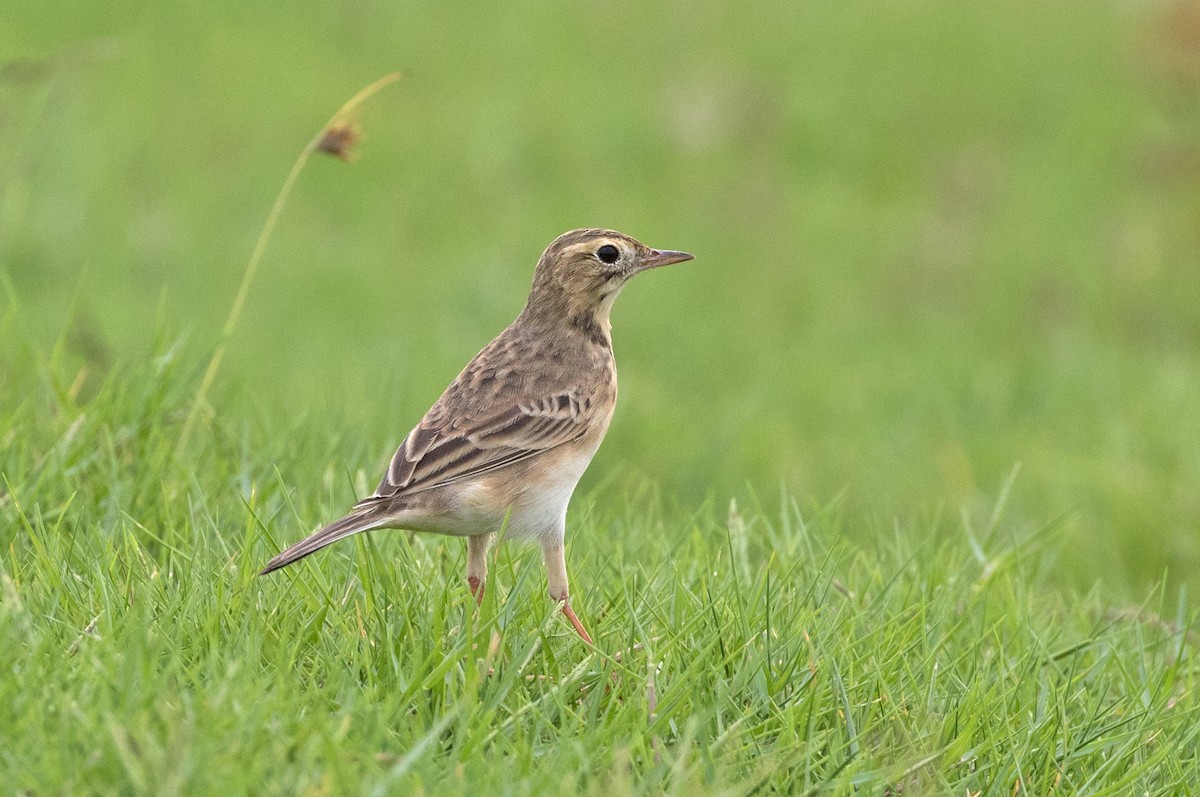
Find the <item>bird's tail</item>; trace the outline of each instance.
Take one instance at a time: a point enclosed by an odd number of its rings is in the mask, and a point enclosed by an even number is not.
[[[378,506],[368,506],[358,510],[326,526],[299,542],[289,547],[270,560],[259,575],[265,575],[295,562],[324,547],[358,533],[380,527],[387,523],[388,517]]]

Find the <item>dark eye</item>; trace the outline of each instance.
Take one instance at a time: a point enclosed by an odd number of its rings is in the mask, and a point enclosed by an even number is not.
[[[603,262],[607,264],[611,264],[616,262],[619,256],[619,250],[614,246],[610,244],[605,244],[598,249],[596,253],[597,257]]]

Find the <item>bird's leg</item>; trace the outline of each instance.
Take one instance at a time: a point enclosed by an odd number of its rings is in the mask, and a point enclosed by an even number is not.
[[[489,533],[480,535],[468,536],[467,541],[468,550],[467,557],[467,579],[471,592],[476,598],[477,604],[481,604],[483,600],[487,570],[486,554],[495,533]]]
[[[543,555],[548,577],[548,590],[551,598],[561,603],[561,609],[563,613],[583,640],[589,644],[593,644],[592,639],[570,606],[569,601],[568,581],[565,563],[563,542],[559,539],[548,543],[543,546]]]

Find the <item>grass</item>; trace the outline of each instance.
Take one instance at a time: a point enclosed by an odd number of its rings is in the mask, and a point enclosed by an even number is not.
[[[0,40],[0,771],[14,793],[533,794],[1182,793],[1197,783],[1196,592],[1200,585],[1200,379],[1198,83],[1193,4],[863,2],[735,8],[701,2],[493,8],[233,4],[198,7],[129,4],[62,15],[32,3],[7,14]],[[363,495],[394,445],[466,359],[518,311],[536,253],[558,232],[588,223],[615,226],[656,245],[696,252],[696,262],[641,277],[620,300],[614,318],[623,404],[568,517],[568,558],[577,608],[598,645],[583,647],[547,600],[535,551],[502,546],[484,607],[477,611],[462,580],[462,542],[393,532],[350,541],[266,580],[253,576],[270,555]],[[299,178],[242,300],[237,287],[288,165],[332,108],[369,81],[400,68],[406,77],[363,110],[358,161],[313,158]],[[221,333],[236,300],[237,330]]]
[[[267,579],[254,576],[265,560],[310,517],[326,516],[349,487],[331,466],[321,490],[294,489],[272,476],[241,478],[266,473],[287,444],[269,428],[224,429],[178,464],[171,455],[191,392],[170,352],[160,353],[155,371],[112,379],[81,412],[66,404],[47,419],[26,403],[11,417],[5,449],[6,511],[15,521],[1,575],[0,634],[8,654],[0,695],[5,780],[17,793],[339,793],[526,794],[568,789],[586,794],[917,793],[1177,793],[1197,777],[1197,678],[1190,610],[1152,589],[1140,606],[1114,607],[1095,595],[1061,594],[1051,584],[1063,528],[1031,525],[1005,515],[1005,493],[988,515],[923,519],[866,529],[872,542],[857,545],[840,504],[807,508],[788,497],[739,509],[709,502],[692,512],[667,507],[651,492],[613,485],[583,498],[572,512],[570,552],[577,606],[597,637],[595,652],[581,644],[547,599],[536,550],[501,546],[484,604],[478,611],[461,578],[465,552],[461,542],[399,533],[363,538]]]

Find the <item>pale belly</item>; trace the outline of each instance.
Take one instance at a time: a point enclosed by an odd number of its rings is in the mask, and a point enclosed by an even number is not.
[[[599,444],[599,439],[587,447],[567,446],[552,450],[526,461],[460,484],[450,484],[438,489],[423,509],[397,513],[388,525],[409,530],[455,536],[472,536],[502,531],[505,538],[539,541],[563,537],[568,502]]]
[[[548,452],[528,462],[504,469],[461,488],[452,501],[452,512],[461,522],[463,530],[451,532],[460,535],[503,531],[504,538],[540,541],[562,536],[569,500],[598,446],[599,440],[595,445],[558,452]]]
[[[435,488],[423,503],[423,507],[397,513],[388,526],[416,531],[457,536],[471,536],[503,532],[503,537],[543,542],[563,538],[568,503],[578,483],[602,441],[612,416],[611,411],[589,438],[549,450],[523,461],[476,478]]]

